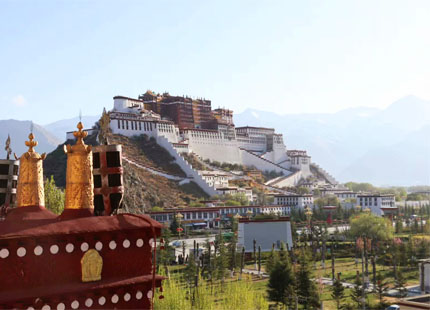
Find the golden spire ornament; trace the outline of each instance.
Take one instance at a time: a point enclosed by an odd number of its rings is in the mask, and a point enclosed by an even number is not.
[[[64,150],[67,155],[66,187],[65,200],[65,209],[90,209],[90,210],[94,209],[93,176],[92,172],[93,162],[91,145],[86,145],[84,142],[84,138],[89,134],[85,131],[83,131],[83,126],[80,121],[77,126],[78,130],[73,133],[74,136],[77,140],[75,145],[65,145]]]
[[[44,194],[43,171],[42,161],[47,157],[45,153],[41,155],[33,150],[39,144],[34,139],[32,131],[28,136],[29,140],[24,143],[29,149],[19,158],[14,154],[16,159],[20,161],[20,164],[17,189],[17,207],[34,206],[45,206]]]

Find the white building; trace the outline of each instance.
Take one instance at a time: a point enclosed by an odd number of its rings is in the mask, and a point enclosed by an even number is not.
[[[292,193],[290,194],[280,194],[274,195],[274,203],[275,205],[279,205],[291,207],[298,209],[305,209],[303,208],[308,207],[312,208],[314,203],[313,195],[309,194],[296,194]]]
[[[340,200],[338,201],[344,202],[342,201],[356,199],[358,194],[352,191],[340,191],[338,192],[334,192],[334,195]]]
[[[420,288],[422,293],[430,293],[430,259],[424,259],[420,261],[419,266],[420,284]]]
[[[209,186],[216,188],[225,188],[229,186],[229,181],[230,175],[221,171],[199,171],[199,172],[203,179],[207,182]]]
[[[171,152],[182,153],[194,153],[204,160],[223,162],[253,167],[261,171],[275,171],[283,175],[279,183],[272,185],[277,187],[288,186],[294,186],[311,175],[310,168],[311,161],[305,151],[292,151],[288,153],[281,134],[277,134],[273,128],[253,127],[248,126],[235,128],[232,121],[232,111],[219,113],[214,109],[214,113],[221,121],[216,129],[200,129],[196,128],[179,130],[178,126],[171,121],[161,119],[160,115],[145,109],[145,104],[143,100],[120,96],[114,96],[114,109],[108,113],[111,121],[110,126],[113,133],[130,137],[144,134],[148,136],[153,137],[167,149],[175,159],[178,155]],[[172,147],[165,147],[167,142]]]
[[[240,248],[244,247],[247,254],[254,251],[254,241],[255,239],[257,250],[260,245],[262,252],[266,252],[271,251],[273,243],[279,249],[282,241],[290,250],[293,245],[291,229],[291,225],[289,217],[280,218],[278,219],[266,219],[256,220],[243,218],[239,219],[238,232],[238,247]]]
[[[380,194],[374,193],[376,194],[357,194],[357,205],[360,205],[363,209],[370,208],[371,212],[379,216],[383,216],[385,215],[390,216],[397,213],[398,208],[395,203],[395,196],[391,194]]]
[[[219,221],[229,221],[234,216],[239,215],[242,217],[252,217],[261,214],[275,214],[283,216],[288,216],[290,213],[290,208],[285,206],[222,206],[218,205],[211,207],[201,207],[195,208],[173,209],[161,211],[148,212],[149,216],[157,221],[166,225],[170,225],[174,217],[180,214],[182,223],[185,225],[201,228],[210,228],[219,227]]]
[[[219,194],[225,195],[229,195],[242,194],[247,198],[249,202],[253,202],[254,200],[254,196],[251,188],[229,187],[231,186],[227,187],[220,187],[215,189],[219,192],[221,193]]]

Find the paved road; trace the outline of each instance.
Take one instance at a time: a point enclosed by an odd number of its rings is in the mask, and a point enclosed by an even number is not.
[[[340,225],[342,226],[337,226],[338,231],[341,233],[349,229],[349,225]],[[336,227],[328,227],[327,230],[329,234],[333,234],[336,230]],[[307,229],[308,228],[297,229],[297,233],[300,235],[304,229],[305,232]]]
[[[215,240],[215,233],[214,235],[210,235],[207,237],[201,237],[182,239],[175,240],[169,243],[169,244],[175,248],[175,254],[176,256],[181,255],[183,254],[183,250],[182,243],[185,242],[185,256],[189,255],[190,251],[192,251],[194,247],[194,239],[198,244],[199,242],[199,248],[205,248],[205,245],[207,241],[208,240],[212,242]],[[178,245],[180,246],[175,246]]]

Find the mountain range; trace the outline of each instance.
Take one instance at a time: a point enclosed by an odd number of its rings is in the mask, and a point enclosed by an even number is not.
[[[250,109],[234,115],[235,126],[248,126],[271,127],[284,136],[284,142],[288,149],[300,149],[307,150],[313,161],[328,171],[341,182],[351,181],[372,183],[376,185],[407,185],[430,184],[430,102],[413,96],[407,96],[393,103],[384,109],[361,107],[347,109],[334,113],[292,114],[281,115],[277,113]],[[64,142],[67,131],[75,130],[79,117],[59,121],[41,126],[34,123],[34,132],[39,144],[38,149],[40,153],[53,151],[58,144]],[[24,143],[27,139],[30,126],[30,121],[0,120],[0,144],[7,139],[8,132],[11,136],[13,152],[20,154],[26,150]],[[83,116],[82,121],[86,128],[91,128],[100,116]],[[5,157],[4,147],[0,148],[0,159]]]
[[[414,96],[407,96],[393,103],[384,109],[361,107],[342,110],[336,113],[302,114],[293,114],[281,115],[271,112],[248,109],[234,116],[236,126],[252,126],[271,127],[284,136],[284,142],[288,149],[300,149],[307,150],[313,161],[317,163],[342,182],[352,181],[363,182],[368,182],[378,185],[405,185],[430,184],[430,101],[420,99]]]
[[[60,139],[44,127],[37,124],[32,125],[31,121],[22,121],[10,119],[11,120],[0,120],[0,159],[6,158],[6,153],[4,144],[9,134],[11,138],[11,142],[10,146],[12,150],[18,157],[29,148],[25,146],[25,141],[28,141],[28,137],[32,126],[35,139],[38,143],[37,150],[39,153],[50,152],[56,148],[64,139]],[[11,158],[14,158],[12,154]]]

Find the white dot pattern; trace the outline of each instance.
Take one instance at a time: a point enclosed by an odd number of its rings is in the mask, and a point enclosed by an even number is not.
[[[111,299],[111,302],[115,304],[118,303],[119,299],[119,296],[115,294],[114,294]]]
[[[78,309],[79,307],[79,302],[76,300],[74,300],[71,304],[72,309]]]
[[[50,247],[50,250],[51,254],[55,254],[54,255],[58,253],[59,252],[59,248],[58,245],[53,245]]]
[[[104,305],[106,302],[106,298],[103,296],[101,296],[98,300],[99,305]]]
[[[3,259],[8,257],[9,255],[9,250],[7,249],[1,249],[0,252],[0,257],[3,258]]]
[[[88,243],[84,242],[81,244],[81,251],[84,252],[88,250],[89,248],[89,247]]]
[[[111,242],[110,240],[109,247],[111,250],[117,249],[116,248],[117,244],[116,243],[113,239]]]
[[[17,255],[20,257],[24,257],[26,254],[26,249],[23,247],[21,247],[17,249]]]
[[[74,245],[72,243],[68,243],[66,246],[66,250],[68,253],[72,253],[74,249]]]
[[[34,254],[37,256],[41,256],[39,255],[43,254],[43,248],[40,246],[36,246],[34,249]]]
[[[138,300],[142,299],[143,295],[143,294],[141,291],[137,291],[136,294],[136,299]]]
[[[95,244],[96,251],[97,250],[99,251],[102,250],[103,246],[103,243],[99,241]]]
[[[89,299],[86,299],[85,304],[86,307],[91,307],[93,304],[93,300],[91,298],[87,298]]]

